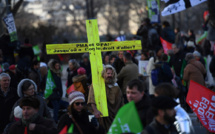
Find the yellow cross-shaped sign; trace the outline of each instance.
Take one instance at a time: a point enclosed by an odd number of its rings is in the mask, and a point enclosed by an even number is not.
[[[113,42],[100,42],[98,30],[98,26],[96,18],[92,20],[86,20],[88,43],[78,43],[58,44],[47,44],[46,46],[47,54],[59,54],[80,53],[84,53],[89,52],[91,65],[92,78],[94,91],[95,100],[97,109],[103,114],[103,118],[108,116],[107,101],[106,96],[105,83],[101,73],[103,69],[101,51],[114,51],[135,50],[140,50],[142,49],[140,40],[129,41]]]

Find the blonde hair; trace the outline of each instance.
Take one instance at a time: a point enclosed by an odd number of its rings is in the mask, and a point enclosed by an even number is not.
[[[104,76],[108,69],[111,69],[113,72],[113,80],[115,84],[117,81],[117,74],[114,67],[108,64],[109,65],[104,65],[103,67],[102,76],[104,79]]]

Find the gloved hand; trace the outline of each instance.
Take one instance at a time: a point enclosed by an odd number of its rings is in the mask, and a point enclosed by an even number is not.
[[[97,118],[93,117],[91,120],[91,124],[92,123],[94,127],[98,127],[99,125],[98,120],[97,122]]]

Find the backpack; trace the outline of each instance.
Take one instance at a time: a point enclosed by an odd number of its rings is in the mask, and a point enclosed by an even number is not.
[[[169,82],[170,84],[173,77],[171,70],[171,68],[167,65],[163,63],[157,63],[156,65],[155,63],[155,67],[151,72],[151,77],[152,83],[155,87],[156,86],[160,83],[165,82]]]
[[[151,77],[152,83],[155,87],[156,86],[161,82],[162,71],[162,67],[155,67],[151,72]]]

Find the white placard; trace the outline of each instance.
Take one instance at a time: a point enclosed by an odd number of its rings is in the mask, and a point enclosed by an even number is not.
[[[148,60],[144,60],[143,62],[143,60],[139,60],[138,65],[139,70],[139,74],[142,74],[143,76],[147,76],[147,74],[146,69],[149,61]]]

